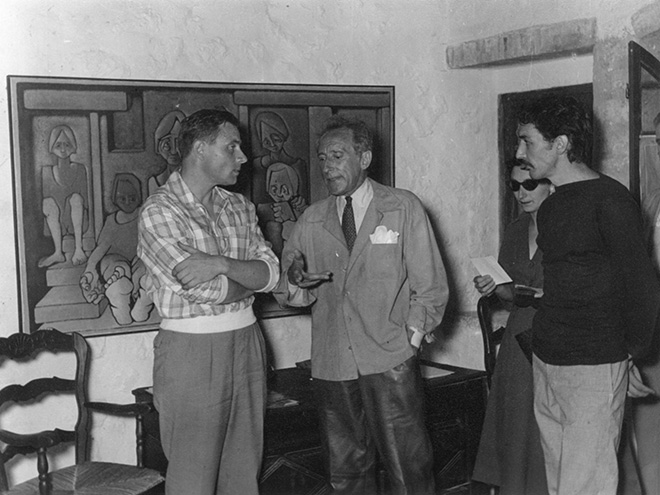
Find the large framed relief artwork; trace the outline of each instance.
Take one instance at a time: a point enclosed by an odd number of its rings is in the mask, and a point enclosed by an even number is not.
[[[382,183],[394,186],[393,144],[394,140],[394,86],[299,85],[92,79],[8,76],[19,303],[21,330],[27,333],[50,326],[65,332],[77,331],[87,335],[101,335],[157,329],[160,319],[143,287],[144,267],[136,255],[137,219],[143,200],[166,181],[170,173],[181,164],[177,141],[182,119],[201,108],[225,108],[239,117],[244,150],[249,157],[234,188],[254,202],[262,231],[278,256],[296,219],[309,204],[328,196],[316,160],[316,139],[324,121],[334,113],[362,119],[372,128],[376,140],[370,176]],[[259,318],[271,318],[296,314],[301,310],[280,307],[271,295],[258,295],[255,307]]]

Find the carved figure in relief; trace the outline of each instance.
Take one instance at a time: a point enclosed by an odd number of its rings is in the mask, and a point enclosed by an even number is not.
[[[107,298],[114,318],[120,326],[148,320],[154,305],[143,288],[143,282],[146,272],[143,262],[136,256],[137,246],[139,207],[142,203],[140,181],[131,173],[120,173],[115,176],[112,195],[113,203],[119,209],[107,217],[98,238],[97,245],[89,257],[85,271],[80,280],[80,286],[86,301],[96,304],[100,303],[103,297]]]
[[[147,186],[149,195],[165,183],[172,171],[176,170],[181,165],[181,158],[179,150],[179,136],[181,127],[181,123],[185,118],[185,114],[179,110],[174,110],[162,117],[154,132],[155,152],[164,158],[166,165],[160,173],[149,178]]]
[[[254,127],[260,143],[266,154],[257,157],[254,161],[255,167],[266,170],[266,188],[268,194],[275,202],[258,204],[258,217],[266,238],[272,245],[272,250],[280,257],[284,243],[297,219],[307,206],[307,202],[300,194],[300,171],[306,169],[306,162],[300,158],[291,156],[284,147],[290,136],[289,128],[283,118],[275,112],[265,111],[258,114],[255,120]]]
[[[258,204],[257,211],[266,239],[271,242],[273,250],[280,258],[284,244],[297,220],[308,205],[305,199],[299,195],[299,185],[300,179],[296,170],[287,164],[279,162],[269,166],[267,170],[267,187],[268,193],[274,202]]]
[[[56,165],[43,166],[41,170],[42,180],[42,211],[53,240],[54,250],[52,254],[39,260],[37,265],[44,268],[67,260],[63,250],[63,237],[68,234],[73,234],[74,240],[74,250],[71,261],[74,265],[79,265],[85,262],[87,257],[83,250],[82,241],[84,231],[87,225],[87,208],[88,203],[87,190],[88,186],[86,166],[72,161],[71,156],[77,152],[77,144],[75,134],[68,125],[58,125],[51,130],[49,141],[49,150],[56,158]]]
[[[296,167],[305,166],[305,161],[301,159],[289,155],[284,146],[290,135],[289,129],[284,120],[281,116],[274,112],[267,111],[259,113],[255,120],[255,128],[260,143],[262,147],[267,153],[255,159],[255,164],[265,169],[271,165],[279,162]]]

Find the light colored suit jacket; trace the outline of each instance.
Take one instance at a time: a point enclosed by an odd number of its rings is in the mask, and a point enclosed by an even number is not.
[[[298,220],[282,254],[282,268],[284,275],[291,264],[291,255],[295,248],[304,254],[308,273],[332,272],[332,280],[304,292],[303,301],[297,305],[312,305],[312,377],[328,380],[349,380],[361,375],[380,373],[391,369],[414,355],[406,325],[410,325],[425,333],[433,331],[442,320],[448,297],[446,273],[429,220],[419,199],[409,191],[387,187],[372,181],[374,196],[367,210],[350,257],[338,217],[335,197],[331,196],[310,206]],[[395,243],[373,243],[370,235],[381,225],[399,235]],[[285,274],[274,293],[281,305],[292,304]]]

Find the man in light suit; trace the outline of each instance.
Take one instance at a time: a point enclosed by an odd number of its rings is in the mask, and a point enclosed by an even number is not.
[[[430,224],[420,200],[411,192],[384,186],[366,177],[372,158],[372,137],[365,123],[334,117],[328,121],[318,143],[318,158],[322,174],[331,196],[310,206],[299,219],[285,247],[282,258],[283,277],[274,292],[280,303],[295,306],[312,305],[312,374],[317,393],[324,452],[329,481],[337,494],[371,494],[376,492],[375,457],[377,450],[387,471],[391,494],[434,494],[431,444],[425,427],[422,382],[417,361],[417,350],[421,341],[437,327],[443,317],[448,296],[446,273]]]

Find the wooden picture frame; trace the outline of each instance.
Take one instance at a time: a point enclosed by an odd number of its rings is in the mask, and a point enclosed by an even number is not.
[[[660,113],[660,62],[650,53],[632,40],[628,45],[629,53],[629,82],[628,89],[630,138],[629,142],[630,166],[629,174],[630,190],[634,197],[641,203],[646,223],[654,221],[649,217],[654,215],[653,198],[660,189],[660,162],[656,140],[654,121]]]
[[[138,258],[130,254],[135,248],[139,205],[178,165],[177,135],[181,120],[200,108],[225,108],[239,117],[244,149],[249,159],[233,189],[246,195],[256,206],[263,231],[278,253],[289,226],[274,225],[269,213],[273,199],[268,193],[267,180],[285,182],[297,200],[281,207],[290,214],[291,223],[305,206],[328,196],[316,163],[316,139],[324,121],[334,113],[364,120],[374,132],[375,144],[370,176],[383,184],[394,185],[394,86],[300,85],[62,78],[9,75],[8,80],[19,304],[21,331],[30,332],[51,326],[65,332],[77,331],[87,335],[101,335],[158,329],[160,319],[141,291],[140,278],[144,273]],[[269,294],[258,296],[255,306],[259,318],[271,318],[301,313],[298,309],[280,307]]]

